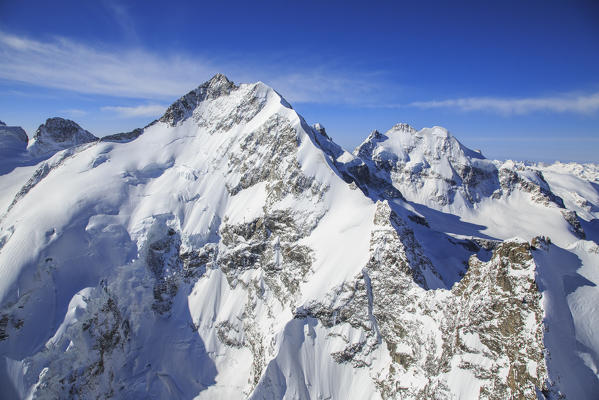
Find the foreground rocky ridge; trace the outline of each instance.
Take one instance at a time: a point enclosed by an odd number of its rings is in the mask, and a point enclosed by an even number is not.
[[[0,383],[13,398],[372,398],[423,399],[592,398],[599,388],[597,373],[599,344],[592,333],[598,321],[592,306],[597,300],[599,174],[589,166],[555,164],[551,166],[491,161],[465,147],[442,127],[417,131],[402,123],[384,134],[375,131],[352,155],[334,143],[320,123],[311,128],[276,92],[262,83],[235,85],[223,75],[217,75],[170,106],[163,117],[142,129],[98,139],[71,121],[52,119],[40,128],[32,146],[19,148],[23,155],[3,166],[0,230],[0,355]],[[13,131],[9,140],[24,141]]]
[[[331,328],[341,324],[348,324],[364,333],[356,343],[346,336],[347,348],[332,354],[338,362],[349,363],[358,368],[373,365],[372,351],[378,346],[385,346],[391,359],[388,365],[377,375],[375,380],[383,398],[452,398],[452,391],[448,382],[461,374],[469,374],[477,384],[472,389],[475,397],[490,399],[517,398],[537,398],[537,391],[549,393],[551,384],[548,379],[544,357],[541,297],[535,282],[535,267],[528,242],[509,241],[499,245],[488,262],[482,262],[474,256],[470,259],[468,273],[451,291],[431,291],[421,287],[422,280],[411,266],[428,263],[413,241],[407,247],[401,243],[413,235],[405,228],[396,229],[397,218],[386,203],[378,203],[370,250],[371,258],[360,275],[352,282],[336,289],[329,297],[335,301],[310,304],[296,314],[296,318],[316,318],[324,325]],[[348,299],[339,305],[337,297]]]

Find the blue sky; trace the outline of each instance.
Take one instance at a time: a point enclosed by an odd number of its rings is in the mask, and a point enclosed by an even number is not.
[[[401,2],[306,1],[302,2],[255,2],[69,1],[22,1],[0,1],[0,120],[24,127],[30,135],[47,117],[60,116],[73,119],[98,136],[139,127],[159,116],[171,102],[220,71],[236,82],[264,81],[280,92],[309,123],[320,122],[338,143],[351,150],[374,129],[384,131],[401,121],[419,128],[436,125],[445,126],[466,146],[482,150],[487,157],[551,161],[555,159],[599,162],[599,3],[595,1]]]

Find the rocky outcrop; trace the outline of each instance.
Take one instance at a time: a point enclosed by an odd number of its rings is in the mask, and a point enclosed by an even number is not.
[[[213,99],[229,94],[238,87],[232,82],[223,74],[216,74],[211,79],[190,92],[179,99],[170,106],[159,120],[173,126],[190,116],[192,112],[196,109],[201,102]]]
[[[344,284],[328,294],[325,301],[309,304],[297,310],[296,318],[316,318],[325,326],[331,328],[345,324],[364,333],[358,336],[347,331],[346,348],[330,355],[339,363],[349,363],[358,369],[374,365],[373,351],[383,345],[391,362],[374,378],[383,398],[422,399],[453,397],[450,381],[454,379],[466,379],[477,394],[470,393],[480,399],[503,399],[508,398],[537,399],[537,393],[549,390],[543,340],[543,312],[540,294],[535,281],[535,265],[528,243],[515,241],[503,243],[497,246],[489,262],[483,262],[472,256],[467,274],[450,292],[442,289],[432,291],[423,286],[422,274],[413,268],[419,264],[430,268],[429,263],[418,251],[418,243],[401,241],[405,234],[399,234],[397,220],[383,203],[379,203],[371,244],[371,259],[353,283]]]
[[[99,139],[73,121],[56,117],[47,119],[45,123],[39,126],[34,135],[32,144],[29,148],[29,152],[34,156],[39,156],[50,155],[58,151],[88,143],[97,141]]]
[[[501,194],[495,192],[494,196],[498,197],[502,195],[509,195],[515,190],[520,190],[527,193],[530,193],[534,202],[547,206],[551,205],[561,208],[565,207],[562,199],[551,191],[549,186],[541,172],[524,166],[508,162],[507,165],[502,166],[499,170],[499,179],[501,187]]]
[[[137,128],[131,131],[119,133],[105,136],[101,138],[100,137],[100,141],[107,142],[114,142],[123,143],[131,141],[136,139],[142,134],[144,130],[140,128]]]
[[[585,239],[586,235],[583,229],[578,216],[576,212],[572,210],[565,210],[565,209],[561,211],[564,218],[571,228],[571,230],[577,237],[581,239]]]

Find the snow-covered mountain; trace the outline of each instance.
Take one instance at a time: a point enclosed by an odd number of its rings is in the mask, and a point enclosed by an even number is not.
[[[3,159],[10,158],[21,155],[27,149],[28,138],[26,132],[21,127],[7,126],[4,122],[0,121],[0,155]]]
[[[0,385],[4,398],[162,398],[343,399],[348,398],[419,399],[596,398],[599,388],[599,288],[599,167],[589,164],[531,164],[487,160],[481,153],[468,149],[442,127],[417,131],[402,123],[384,134],[374,131],[352,154],[334,143],[322,125],[309,126],[277,92],[262,83],[236,85],[220,74],[176,101],[161,118],[144,128],[99,139],[72,122],[53,117],[40,127],[28,147],[24,130],[0,125],[0,292]]]

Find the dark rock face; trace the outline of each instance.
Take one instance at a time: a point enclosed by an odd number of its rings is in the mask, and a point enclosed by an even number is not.
[[[99,139],[96,137],[73,121],[56,117],[47,119],[45,123],[39,127],[34,136],[37,141],[47,140],[51,140],[58,143],[73,144],[81,144],[91,142]]]
[[[217,74],[212,78],[203,84],[182,97],[170,106],[159,120],[173,126],[190,116],[194,109],[203,101],[208,99],[212,99],[229,94],[233,90],[237,88],[224,74]]]
[[[499,171],[499,178],[502,193],[507,195],[511,194],[513,190],[518,189],[531,194],[533,201],[547,206],[551,203],[560,208],[565,208],[563,201],[560,197],[552,193],[543,175],[540,171],[526,171],[532,173],[536,180],[534,181],[525,178],[519,171],[506,168],[501,168]]]
[[[226,275],[231,285],[236,286],[238,282],[237,277],[247,269],[261,269],[264,274],[264,280],[281,302],[288,302],[297,292],[301,281],[310,269],[312,262],[312,250],[308,247],[296,243],[309,232],[302,231],[288,210],[277,210],[270,214],[244,224],[230,225],[221,226],[222,244],[226,247],[219,258],[221,268]]]
[[[411,240],[409,231],[384,203],[379,203],[375,217],[375,229],[372,234],[369,262],[353,282],[347,282],[336,288],[321,301],[310,303],[296,310],[295,319],[316,318],[328,329],[345,323],[362,333],[356,341],[356,335],[341,336],[346,343],[345,349],[330,354],[337,363],[349,363],[355,368],[369,368],[375,351],[384,345],[391,361],[389,369],[376,380],[381,396],[386,399],[403,398],[452,398],[447,382],[452,373],[471,375],[481,382],[479,398],[500,400],[506,398],[536,399],[537,391],[549,391],[543,341],[543,312],[540,295],[535,279],[536,266],[528,243],[506,242],[499,244],[488,263],[472,257],[466,276],[450,291],[443,293],[422,288],[422,272],[431,267],[416,241]],[[422,384],[413,382],[413,376],[424,377]]]
[[[137,128],[132,131],[128,132],[119,133],[102,137],[99,141],[108,142],[117,142],[122,143],[132,141],[138,137],[142,134],[144,130],[140,128]]]
[[[47,119],[45,123],[41,125],[34,134],[35,143],[31,146],[30,151],[34,156],[49,154],[72,147],[97,141],[99,139],[88,131],[81,128],[78,124],[73,121],[56,117]]]
[[[154,290],[153,288],[154,302],[151,309],[160,314],[165,314],[169,312],[172,306],[172,299],[177,294],[178,288],[178,279],[183,268],[183,264],[180,255],[180,250],[181,242],[180,235],[171,228],[162,230],[162,235],[156,237],[144,247],[146,260],[148,268],[152,273],[155,279]]]
[[[573,233],[580,239],[585,239],[586,235],[582,227],[578,216],[575,211],[563,209],[561,212],[564,218],[569,224]]]

